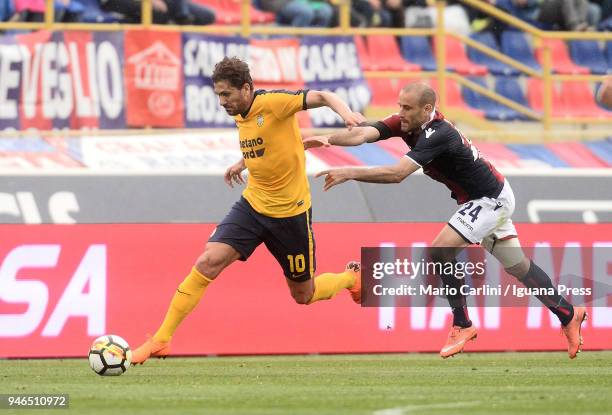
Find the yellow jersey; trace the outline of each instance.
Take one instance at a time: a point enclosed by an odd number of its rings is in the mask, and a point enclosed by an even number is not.
[[[277,218],[296,216],[308,210],[311,205],[311,196],[305,168],[305,154],[297,119],[295,113],[306,109],[306,91],[257,90],[251,105],[245,113],[234,116],[239,132],[240,148],[249,172],[249,179],[243,195],[255,210],[264,215]]]

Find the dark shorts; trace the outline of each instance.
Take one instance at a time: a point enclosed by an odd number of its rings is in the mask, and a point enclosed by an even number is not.
[[[241,256],[240,260],[245,261],[262,242],[276,259],[281,266],[286,277],[293,281],[300,282],[306,281],[314,276],[316,266],[315,251],[315,242],[312,230],[312,209],[299,215],[285,218],[275,218],[263,215],[255,211],[245,198],[241,197],[233,206],[228,214],[217,227],[208,241],[225,243],[233,247]]]

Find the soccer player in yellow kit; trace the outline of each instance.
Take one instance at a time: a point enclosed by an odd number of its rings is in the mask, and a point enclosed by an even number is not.
[[[228,185],[244,183],[241,173],[247,167],[249,171],[248,183],[241,197],[211,235],[203,253],[198,258],[190,273],[178,287],[171,302],[164,320],[156,333],[142,345],[133,351],[132,364],[142,363],[150,357],[166,357],[170,352],[170,340],[178,326],[199,302],[207,286],[228,266],[236,260],[246,260],[262,242],[281,265],[293,298],[301,305],[332,298],[343,289],[348,289],[355,303],[361,301],[360,264],[350,261],[343,273],[325,273],[314,278],[315,266],[315,244],[312,228],[311,196],[305,169],[305,152],[295,113],[306,109],[327,106],[341,116],[349,129],[366,120],[360,113],[354,113],[335,93],[320,91],[278,91],[254,90],[248,65],[239,59],[226,57],[216,64],[213,74],[214,90],[226,112],[234,117],[238,130],[243,159],[226,170],[224,178]]]

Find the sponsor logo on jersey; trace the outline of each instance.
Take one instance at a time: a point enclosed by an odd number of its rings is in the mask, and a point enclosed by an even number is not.
[[[256,118],[256,122],[258,126],[258,127],[262,127],[264,123],[264,118],[262,114],[258,114]]]
[[[259,137],[255,139],[247,138],[240,140],[240,147],[243,154],[244,159],[249,159],[258,158],[263,156],[265,152],[265,144],[263,138]]]
[[[429,138],[435,131],[435,130],[431,128],[427,128],[429,129],[425,130],[425,138]]]

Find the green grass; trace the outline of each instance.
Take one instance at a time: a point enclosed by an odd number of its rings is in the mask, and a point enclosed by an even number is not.
[[[590,352],[581,354],[575,361],[570,361],[563,352],[549,353],[499,353],[464,354],[446,361],[433,354],[252,357],[206,358],[174,358],[148,361],[144,366],[133,367],[120,377],[100,377],[90,370],[86,360],[0,360],[0,393],[66,393],[70,395],[70,410],[0,410],[0,415],[33,413],[124,414],[335,414],[365,414],[388,415],[415,414],[612,414],[612,352]]]

